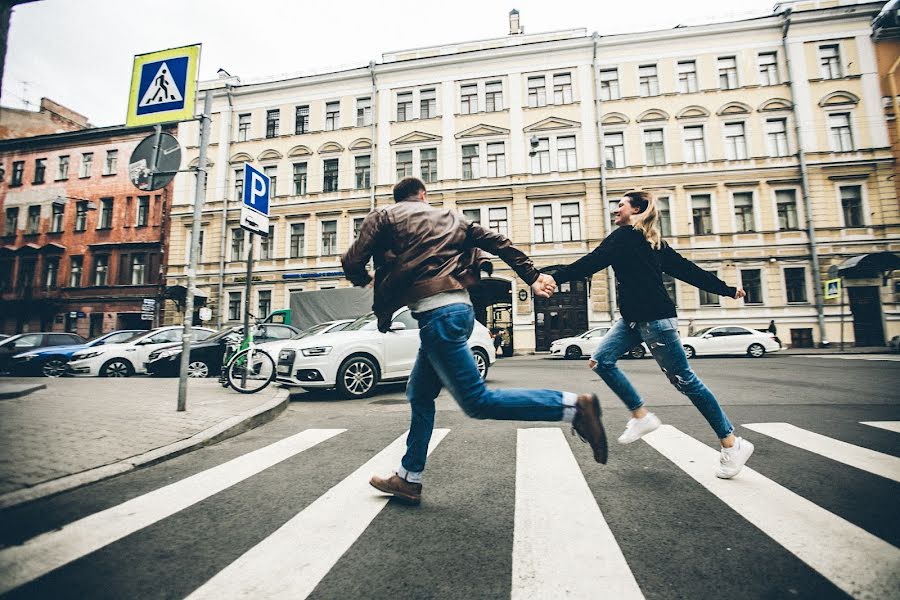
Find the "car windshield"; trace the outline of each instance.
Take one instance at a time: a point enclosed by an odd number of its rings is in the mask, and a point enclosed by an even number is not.
[[[118,332],[104,336],[101,336],[89,342],[87,346],[92,347],[97,345],[119,343],[127,343],[147,333],[144,331],[140,331],[136,332],[132,331],[127,331],[125,332]]]
[[[242,328],[238,327],[231,327],[218,332],[202,341],[216,342],[230,335],[235,334],[240,335]]]
[[[331,324],[331,322],[325,322],[310,327],[294,335],[293,339],[299,339],[313,335],[314,335],[329,327]]]
[[[367,314],[358,318],[354,321],[346,326],[342,331],[369,330],[375,329],[377,326],[377,319],[373,311]]]
[[[698,330],[691,335],[694,337],[698,337],[703,335],[713,329],[713,327],[707,327]]]

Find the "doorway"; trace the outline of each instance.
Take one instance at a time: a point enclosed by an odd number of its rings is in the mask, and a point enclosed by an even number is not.
[[[875,286],[868,286],[864,287],[846,287],[849,298],[850,308],[853,318],[854,337],[856,346],[885,346],[885,341],[880,302],[879,288]]]
[[[506,280],[493,278],[484,278],[476,285],[468,289],[472,301],[476,319],[487,327],[490,332],[500,338],[502,350],[498,350],[498,357],[511,356],[514,348],[513,331],[512,296],[512,283]]]
[[[535,342],[537,351],[547,351],[554,340],[579,335],[588,329],[587,295],[587,280],[581,280],[561,284],[557,292],[550,298],[534,297],[535,313]]]

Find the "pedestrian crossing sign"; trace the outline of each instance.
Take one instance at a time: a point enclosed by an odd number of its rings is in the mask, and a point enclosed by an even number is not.
[[[841,279],[832,279],[824,281],[824,293],[825,299],[836,299],[840,297],[841,293]]]
[[[126,122],[126,126],[139,126],[187,120],[194,117],[195,98],[200,48],[199,44],[135,56]]]

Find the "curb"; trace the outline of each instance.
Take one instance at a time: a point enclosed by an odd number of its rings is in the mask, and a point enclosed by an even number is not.
[[[0,386],[0,400],[13,399],[26,396],[32,393],[46,388],[46,384],[25,384],[23,385],[6,385]]]
[[[125,473],[138,468],[152,465],[178,456],[207,445],[211,445],[253,429],[273,420],[286,409],[289,401],[289,390],[282,389],[269,401],[210,427],[188,438],[112,463],[38,484],[32,487],[22,489],[0,496],[0,510],[11,508],[25,503],[51,496]]]

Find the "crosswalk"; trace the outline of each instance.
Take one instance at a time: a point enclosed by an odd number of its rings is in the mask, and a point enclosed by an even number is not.
[[[609,518],[606,504],[598,498],[560,427],[527,427],[516,430],[514,493],[511,546],[497,542],[496,552],[509,552],[508,591],[513,600],[553,598],[604,598],[625,599],[681,595],[644,587],[643,566],[623,545],[635,527]],[[680,478],[726,507],[727,517],[747,523],[835,588],[854,598],[894,598],[900,588],[900,547],[793,490],[775,474],[759,472],[752,461],[734,480],[719,480],[714,474],[718,451],[673,426],[665,425],[642,440],[647,453],[660,455],[666,478]],[[367,486],[370,475],[387,473],[396,466],[406,447],[404,433],[224,566],[180,596],[192,599],[223,598],[306,598],[312,596],[378,519],[396,518],[396,513],[384,512],[389,499]],[[291,461],[303,460],[326,441],[333,446],[353,435],[351,429],[307,429],[273,443],[17,544],[0,550],[0,595],[52,577],[55,573],[176,516],[239,485],[248,485],[253,477]],[[785,422],[743,424],[758,435],[754,440],[758,449],[770,442],[823,461],[848,477],[872,477],[886,490],[900,481],[900,459]],[[435,429],[428,451],[437,459],[454,450],[453,429]],[[900,421],[865,421],[861,424],[886,436],[900,433]],[[841,486],[841,476],[834,477],[834,486]],[[896,503],[896,495],[883,501]]]

